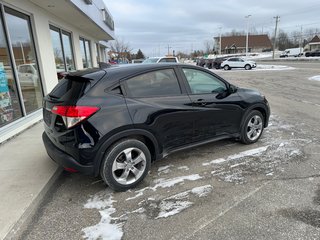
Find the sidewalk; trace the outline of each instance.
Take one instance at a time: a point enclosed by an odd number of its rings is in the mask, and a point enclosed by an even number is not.
[[[0,239],[11,239],[16,231],[20,228],[21,224],[25,221],[36,208],[47,191],[60,173],[59,168],[48,156],[43,145],[41,135],[43,131],[43,123],[40,122],[25,131],[21,134],[5,143],[0,146],[0,215]]]

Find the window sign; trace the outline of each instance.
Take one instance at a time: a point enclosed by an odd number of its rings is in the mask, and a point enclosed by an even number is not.
[[[0,126],[8,122],[12,121],[13,117],[13,112],[10,95],[9,91],[8,80],[5,72],[3,63],[1,61],[0,66]]]

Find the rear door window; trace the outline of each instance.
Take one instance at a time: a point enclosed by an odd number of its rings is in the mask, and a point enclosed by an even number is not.
[[[126,83],[131,97],[143,97],[162,96],[166,96],[181,95],[181,91],[179,83],[177,78],[173,69],[163,69],[142,74],[127,80]]]

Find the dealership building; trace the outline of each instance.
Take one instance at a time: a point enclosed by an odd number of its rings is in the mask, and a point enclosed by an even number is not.
[[[0,144],[42,119],[42,97],[50,92],[64,73],[87,68],[97,67],[99,62],[107,62],[106,47],[107,41],[114,39],[114,25],[113,18],[102,0],[0,0],[0,14],[1,18],[0,25]]]

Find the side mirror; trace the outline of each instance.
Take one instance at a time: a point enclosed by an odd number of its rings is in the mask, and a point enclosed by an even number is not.
[[[236,92],[237,91],[237,87],[231,84],[229,86],[229,93],[231,94]]]

